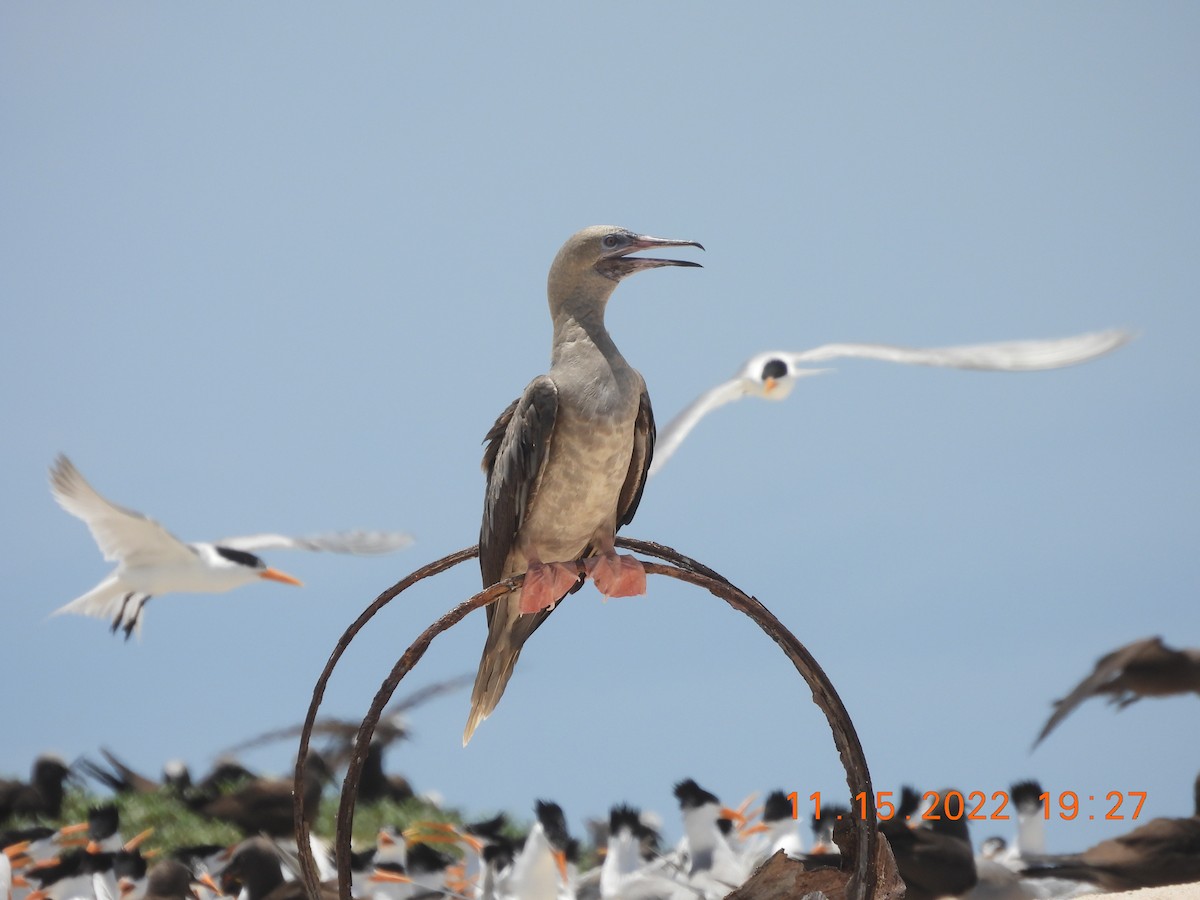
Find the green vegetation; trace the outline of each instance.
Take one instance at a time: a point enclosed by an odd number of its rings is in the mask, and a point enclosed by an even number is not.
[[[212,844],[232,845],[245,837],[238,828],[230,824],[204,817],[193,811],[171,790],[165,789],[149,794],[127,794],[104,796],[78,789],[67,789],[61,820],[51,822],[16,819],[0,824],[0,828],[20,827],[44,823],[57,827],[86,820],[88,808],[115,802],[119,811],[122,835],[130,838],[148,828],[155,830],[142,847],[168,853],[179,847]],[[439,808],[421,799],[413,798],[401,803],[386,801],[356,806],[352,838],[356,847],[373,844],[380,829],[389,826],[403,831],[419,821],[462,824],[464,817],[458,810]],[[333,839],[339,797],[331,792],[323,796],[313,832],[327,839]]]

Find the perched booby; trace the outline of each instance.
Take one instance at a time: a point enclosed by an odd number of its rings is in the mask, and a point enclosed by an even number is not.
[[[1103,841],[1080,853],[1047,857],[1023,870],[1026,877],[1075,879],[1092,883],[1107,891],[1130,891],[1142,888],[1191,883],[1200,880],[1200,775],[1194,784],[1193,815],[1186,818],[1158,817],[1119,837]]]
[[[659,435],[649,475],[657,474],[704,416],[723,405],[750,395],[781,401],[789,395],[797,379],[829,371],[824,369],[805,369],[803,365],[841,358],[860,358],[915,365],[989,371],[1033,371],[1059,368],[1084,362],[1112,351],[1132,339],[1133,333],[1122,329],[1113,329],[1059,339],[1016,341],[931,348],[911,348],[881,344],[853,343],[833,343],[798,352],[770,351],[757,354],[746,361],[734,377],[701,394],[667,425]]]
[[[1109,702],[1122,709],[1144,697],[1161,697],[1189,693],[1200,693],[1200,647],[1177,650],[1166,646],[1159,636],[1132,642],[1105,655],[1098,660],[1093,671],[1066,696],[1054,703],[1054,710],[1033,744],[1034,748],[1081,703],[1093,696],[1108,695]]]
[[[631,521],[638,507],[654,448],[655,425],[643,377],[624,360],[604,325],[605,307],[619,281],[633,273],[662,266],[698,266],[693,262],[630,256],[653,246],[701,246],[694,241],[653,238],[613,226],[592,226],[571,236],[556,255],[548,276],[548,297],[553,333],[550,371],[534,380],[499,417],[487,435],[483,466],[487,477],[479,556],[484,586],[525,572],[524,586],[486,608],[489,630],[475,682],[463,744],[498,704],[524,644],[559,601],[579,584],[575,561],[588,557],[587,571],[605,597],[644,594],[646,574],[637,560],[614,552],[615,530]]]
[[[183,543],[154,520],[110,502],[93,489],[66,456],[60,455],[51,469],[51,493],[62,508],[86,523],[106,560],[118,562],[117,569],[87,593],[55,611],[53,615],[68,613],[111,619],[111,631],[123,630],[127,640],[136,629],[140,636],[142,610],[152,596],[176,592],[221,593],[263,578],[300,586],[298,579],[267,566],[253,551],[276,549],[299,549],[364,555],[388,553],[411,544],[411,536],[403,533],[348,531],[299,538],[275,534],[262,534],[205,542]]]
[[[60,817],[64,794],[63,784],[69,774],[69,768],[62,758],[53,754],[43,754],[38,756],[33,764],[30,783],[13,780],[0,780],[0,823],[14,815]]]

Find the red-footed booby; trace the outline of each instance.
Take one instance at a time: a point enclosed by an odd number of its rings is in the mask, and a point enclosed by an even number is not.
[[[111,632],[123,629],[126,641],[135,630],[140,636],[143,607],[154,595],[179,592],[222,593],[262,578],[299,586],[300,580],[267,566],[253,551],[276,549],[299,549],[364,555],[392,552],[410,544],[413,538],[405,533],[349,531],[302,537],[262,534],[204,542],[183,543],[152,518],[117,505],[100,495],[65,456],[60,454],[50,472],[52,494],[62,508],[86,523],[105,558],[118,563],[116,570],[88,592],[51,614],[71,613],[111,619]]]
[[[604,596],[632,596],[645,592],[645,574],[639,561],[614,553],[615,530],[631,521],[639,504],[653,452],[656,429],[643,377],[624,360],[604,325],[605,307],[619,281],[633,273],[663,266],[699,266],[693,262],[630,256],[637,251],[666,246],[702,246],[695,241],[654,238],[613,226],[591,226],[572,235],[557,253],[548,276],[548,299],[553,328],[551,369],[531,382],[522,395],[501,414],[487,435],[483,466],[487,479],[480,543],[480,564],[485,587],[524,572],[524,586],[487,607],[489,631],[477,674],[463,740],[464,747],[481,721],[496,708],[524,644],[559,601],[579,584],[577,561],[586,558],[588,573]]]

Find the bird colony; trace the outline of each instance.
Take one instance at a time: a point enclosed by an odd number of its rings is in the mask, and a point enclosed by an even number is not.
[[[697,261],[644,255],[670,248],[704,248],[694,240],[656,238],[614,226],[591,226],[571,236],[553,259],[547,284],[552,333],[550,369],[532,381],[486,431],[479,555],[483,587],[523,575],[522,585],[485,609],[487,626],[467,712],[463,744],[497,711],[507,684],[517,673],[521,650],[562,600],[590,580],[605,597],[636,596],[647,590],[642,563],[614,550],[617,531],[633,520],[647,485],[711,413],[744,396],[783,401],[800,380],[830,371],[813,366],[842,358],[1006,373],[1045,370],[1084,363],[1118,349],[1133,336],[1120,328],[1062,338],[919,348],[863,343],[828,344],[807,350],[762,352],[745,361],[730,380],[708,388],[659,431],[645,382],[605,327],[606,307],[623,279],[657,267],[699,268]],[[0,900],[37,900],[243,897],[248,900],[301,898],[292,833],[291,781],[261,778],[229,762],[194,784],[182,767],[169,767],[162,780],[144,778],[105,750],[107,766],[39,757],[30,780],[0,784]],[[562,809],[552,801],[536,801],[532,826],[524,831],[501,817],[473,824],[441,818],[386,822],[354,855],[353,895],[381,900],[418,897],[525,898],[704,898],[724,896],[748,880],[758,865],[779,852],[809,868],[838,866],[837,825],[862,813],[834,805],[810,811],[807,799],[771,792],[761,806],[727,807],[689,778],[675,785],[684,838],[674,848],[661,845],[659,819],[624,804],[613,807],[584,844],[570,836]],[[912,900],[945,896],[1043,898],[1200,880],[1200,781],[1190,818],[1152,820],[1123,836],[1067,857],[1046,855],[1039,814],[1049,795],[1028,781],[1011,787],[1018,830],[991,839],[975,854],[963,818],[947,815],[956,790],[899,791],[895,815],[880,823]],[[411,544],[408,533],[358,530],[295,538],[276,533],[185,543],[153,519],[107,500],[63,454],[50,467],[51,494],[64,510],[84,522],[113,572],[55,613],[97,617],[126,639],[141,635],[148,601],[174,593],[222,593],[262,579],[296,587],[300,581],[269,565],[258,553],[294,549],[350,554],[388,554]],[[1171,649],[1153,637],[1110,652],[1056,707],[1037,740],[1041,741],[1086,698],[1104,695],[1122,706],[1141,697],[1200,691],[1200,651]],[[192,814],[236,828],[234,839],[204,846],[156,846],[154,833],[122,834],[115,804],[94,805],[83,822],[63,821],[64,780],[85,775],[98,780],[117,795],[166,795]],[[381,751],[372,748],[359,802],[413,802],[407,782],[382,773]],[[306,775],[305,814],[313,817],[335,767],[316,756]],[[324,878],[336,877],[326,845],[313,838]]]

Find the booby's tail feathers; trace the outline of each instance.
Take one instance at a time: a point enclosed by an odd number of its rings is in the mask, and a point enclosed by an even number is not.
[[[478,725],[494,711],[500,700],[512,675],[523,645],[545,618],[547,611],[526,615],[520,615],[521,590],[517,589],[496,602],[472,692],[471,707],[463,737],[463,747],[467,745]]]

